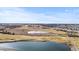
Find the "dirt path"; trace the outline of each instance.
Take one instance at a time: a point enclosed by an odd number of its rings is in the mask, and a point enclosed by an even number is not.
[[[76,41],[75,43],[74,38],[70,37],[69,36],[67,40],[69,40],[71,45],[71,47],[70,45],[71,51],[79,51],[78,47],[76,45]]]

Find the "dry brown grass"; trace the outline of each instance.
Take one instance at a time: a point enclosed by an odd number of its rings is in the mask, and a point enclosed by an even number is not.
[[[54,30],[53,28],[48,28],[50,29],[41,29],[41,31],[44,31],[57,34],[68,34],[66,32]]]
[[[21,29],[22,30],[22,29],[25,29],[26,31],[28,30],[28,31],[32,31],[32,30],[38,30],[38,31],[46,31],[46,32],[55,33],[55,34],[66,34],[66,32],[63,32],[63,31],[58,31],[52,28],[48,28],[48,29],[38,29],[38,28],[34,29],[31,27],[30,29],[29,27],[26,26],[22,26],[23,27],[15,28],[15,29]],[[26,30],[26,29],[28,29]]]
[[[75,45],[75,47],[76,45],[78,49],[79,47],[79,37],[73,37],[71,41],[72,41],[72,44],[74,41]]]
[[[29,39],[34,40],[38,40],[45,41],[43,40],[47,41],[51,41],[60,42],[65,42],[66,41],[66,37],[54,36],[30,36],[18,35],[12,35],[4,34],[0,34],[0,41],[4,41],[13,40],[11,39],[16,40],[31,40]]]
[[[57,36],[57,35],[54,36],[45,36],[43,35],[43,36],[30,36],[30,35],[26,35],[26,36],[25,35],[8,35],[8,34],[0,34],[0,41],[4,40],[5,41],[6,40],[7,41],[7,40],[30,40],[31,39],[31,40],[41,40],[42,41],[46,40],[46,41],[65,42],[66,41],[66,37],[63,37],[63,36]],[[48,28],[48,29],[36,29],[40,31],[45,31],[45,32],[54,33],[54,34],[62,34],[62,35],[66,35],[66,32],[63,32],[63,31],[56,31],[56,30],[54,30],[53,28]],[[28,30],[28,31],[31,30],[32,31],[32,30],[35,30],[35,29],[29,29],[29,28],[27,28],[27,26],[25,26],[24,27],[22,26],[23,27],[15,28],[15,29],[25,29],[26,31]],[[26,30],[26,29],[28,29]]]

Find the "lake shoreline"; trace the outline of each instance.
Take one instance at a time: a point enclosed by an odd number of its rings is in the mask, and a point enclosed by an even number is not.
[[[22,40],[18,41],[13,41],[5,42],[1,42],[1,43],[6,45],[6,43],[8,44],[12,44],[16,43],[14,44],[22,42],[27,43],[33,42],[32,43],[34,42],[39,43],[35,45],[38,45],[40,42],[42,43],[42,41],[24,41],[26,40],[22,41],[24,40],[20,41]],[[65,43],[60,43],[47,41],[43,43],[45,43],[47,42],[47,44],[50,43],[56,44],[63,45],[67,46],[67,47],[69,50],[67,51],[71,51],[69,46],[66,45]],[[0,48],[1,49],[6,47],[4,47]],[[7,49],[2,49],[5,50]],[[8,49],[8,51],[9,51],[9,50]],[[52,50],[51,49],[51,51],[52,51]]]
[[[10,40],[8,41],[0,41],[0,43],[9,43],[20,42],[55,42],[53,41],[47,41],[35,40]],[[72,48],[66,44],[68,43],[64,43],[56,42],[55,43],[63,44],[67,46],[68,46],[69,50],[70,49]],[[71,49],[70,51],[72,51]]]
[[[66,43],[62,42],[64,43],[60,42],[53,41],[45,40],[35,40],[31,39],[33,40],[30,39],[28,40],[10,40],[0,41],[0,43],[6,43],[17,42],[23,42],[21,41],[25,42],[23,41],[28,42],[54,42],[64,44],[66,45]]]

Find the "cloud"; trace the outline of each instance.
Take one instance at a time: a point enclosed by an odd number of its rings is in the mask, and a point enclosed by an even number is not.
[[[71,10],[68,11],[67,9],[66,12],[64,12],[56,13],[55,15],[51,14],[48,15],[44,13],[36,13],[27,11],[27,8],[26,10],[23,8],[9,8],[5,7],[7,8],[0,8],[0,23],[78,23],[79,16],[78,18],[79,14],[76,13],[74,9],[74,12],[68,12]],[[78,8],[77,11],[78,13]],[[54,12],[54,11],[53,10],[53,12]]]
[[[55,17],[43,14],[44,13],[41,14],[28,12],[23,10],[22,8],[0,8],[1,12],[0,10],[0,22],[3,23],[22,23],[20,22],[25,23],[40,23],[51,22],[51,20],[55,18]]]

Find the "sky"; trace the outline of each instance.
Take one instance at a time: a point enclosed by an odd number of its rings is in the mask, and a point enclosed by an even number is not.
[[[78,23],[79,25],[79,8],[77,7],[0,7],[0,23],[53,23],[51,24],[56,23],[75,23],[73,24]]]

